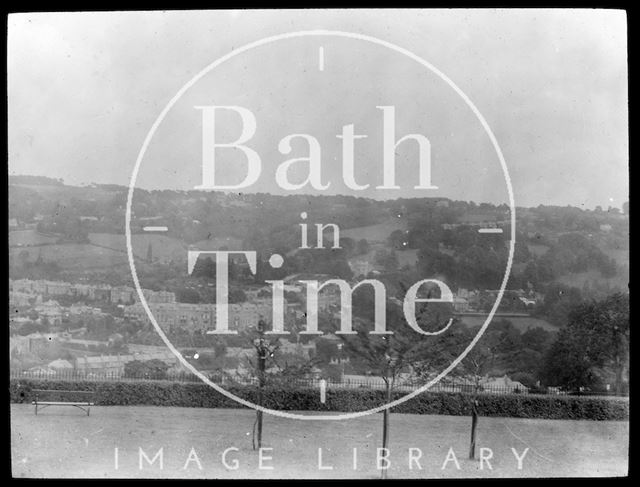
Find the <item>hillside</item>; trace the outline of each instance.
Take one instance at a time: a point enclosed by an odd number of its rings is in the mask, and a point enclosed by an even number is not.
[[[151,260],[150,277],[173,275],[185,263],[187,249],[214,250],[256,250],[263,260],[275,252],[286,256],[286,264],[280,273],[268,269],[260,272],[259,281],[302,272],[311,272],[348,278],[375,270],[392,275],[401,269],[414,279],[441,276],[453,289],[488,290],[499,288],[508,254],[508,223],[504,206],[433,198],[400,199],[383,201],[343,196],[325,196],[250,194],[231,194],[197,191],[141,191],[136,192],[132,210],[133,252],[141,262]],[[20,274],[28,263],[36,265],[55,264],[64,272],[82,277],[82,271],[101,268],[108,273],[126,265],[125,224],[126,188],[112,185],[68,186],[59,181],[13,177],[9,188],[10,262],[13,272]],[[615,208],[590,210],[540,205],[534,208],[519,208],[517,213],[516,246],[509,287],[543,295],[556,284],[576,288],[587,296],[594,289],[601,294],[611,289],[627,289],[629,250],[628,241],[629,217]],[[341,250],[323,252],[312,249],[301,253],[301,208],[307,213],[308,242],[315,247],[317,222],[340,225]],[[167,233],[146,233],[141,230],[149,221],[168,228]],[[501,226],[502,234],[482,235],[477,229],[490,224]],[[239,276],[247,282],[253,282],[251,276]],[[159,285],[166,277],[156,277]]]

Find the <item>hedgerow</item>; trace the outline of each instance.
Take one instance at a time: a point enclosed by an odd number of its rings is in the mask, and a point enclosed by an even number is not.
[[[34,398],[33,389],[94,391],[93,401],[97,405],[132,405],[219,408],[242,408],[243,406],[208,386],[200,383],[184,383],[165,381],[143,381],[109,382],[85,381],[60,381],[29,379],[11,379],[10,384],[10,400],[14,403],[30,403]],[[626,420],[629,416],[629,401],[622,398],[610,398],[516,394],[505,395],[478,394],[478,412],[483,416],[551,419]],[[325,403],[320,403],[318,389],[275,389],[267,387],[263,391],[263,403],[265,407],[279,410],[349,412],[368,410],[385,404],[385,392],[381,390],[359,389],[327,390]],[[414,414],[459,415],[470,415],[472,396],[464,393],[433,393],[425,392],[393,408],[392,412]],[[257,403],[258,391],[256,387],[238,386],[224,388],[239,397],[253,403]],[[399,399],[406,393],[394,392],[393,399]]]

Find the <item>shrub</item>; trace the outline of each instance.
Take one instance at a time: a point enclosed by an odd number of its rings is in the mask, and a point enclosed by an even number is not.
[[[95,392],[94,401],[97,405],[139,405],[185,407],[230,408],[243,408],[238,403],[202,383],[182,383],[167,381],[143,381],[109,382],[18,379],[10,379],[10,401],[16,403],[30,403],[33,399],[32,389],[86,390]],[[629,417],[629,401],[622,398],[608,398],[520,394],[502,395],[478,394],[478,409],[481,416],[553,419],[625,420]],[[383,390],[359,389],[355,390],[327,389],[325,404],[320,403],[318,390],[309,388],[299,389],[266,387],[263,394],[265,407],[281,410],[309,410],[351,412],[367,410],[385,404]],[[440,393],[426,392],[393,408],[393,412],[413,414],[471,415],[471,396],[463,393]],[[225,387],[230,392],[255,404],[258,390],[256,386]],[[393,396],[394,401],[405,394],[396,390]]]

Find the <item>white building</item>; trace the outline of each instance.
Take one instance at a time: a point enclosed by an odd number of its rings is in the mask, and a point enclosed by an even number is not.
[[[47,289],[47,294],[52,295],[68,295],[72,294],[72,287],[70,283],[58,281],[49,281],[46,283]]]

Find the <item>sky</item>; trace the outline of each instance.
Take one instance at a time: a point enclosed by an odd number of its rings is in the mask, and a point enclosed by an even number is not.
[[[432,196],[497,203],[507,202],[507,178],[511,183],[516,206],[558,205],[620,207],[628,198],[628,98],[625,12],[612,10],[352,10],[38,13],[12,14],[8,21],[8,174],[32,174],[64,179],[67,184],[108,183],[128,185],[143,142],[164,108],[183,86],[217,59],[248,43],[279,34],[318,29],[348,32],[374,37],[410,51],[448,77],[475,106],[495,136],[506,162],[506,173],[480,120],[457,92],[438,75],[404,54],[372,42],[336,36],[309,36],[285,39],[241,53],[202,75],[170,108],[149,142],[136,183],[139,187],[191,189],[202,183],[203,148],[202,111],[197,106],[240,106],[250,110],[256,121],[256,133],[247,143],[261,158],[261,175],[254,184],[237,192],[340,194],[381,198]],[[395,106],[396,140],[407,134],[421,134],[429,141],[433,189],[415,189],[419,175],[417,141],[406,141],[395,147],[397,190],[381,190],[383,111],[378,106]],[[290,159],[309,156],[309,139],[292,138],[288,155],[283,139],[292,134],[306,134],[318,141],[321,180],[327,189],[284,190],[275,180],[276,169]],[[238,150],[218,149],[218,175],[229,185],[240,183],[246,173],[245,156]],[[367,189],[351,190],[343,181],[342,127],[352,124],[358,136],[354,150],[355,180]],[[227,143],[237,139],[244,127],[238,114],[229,110],[218,111],[216,140]],[[308,170],[304,162],[291,163],[290,182],[302,182]]]

